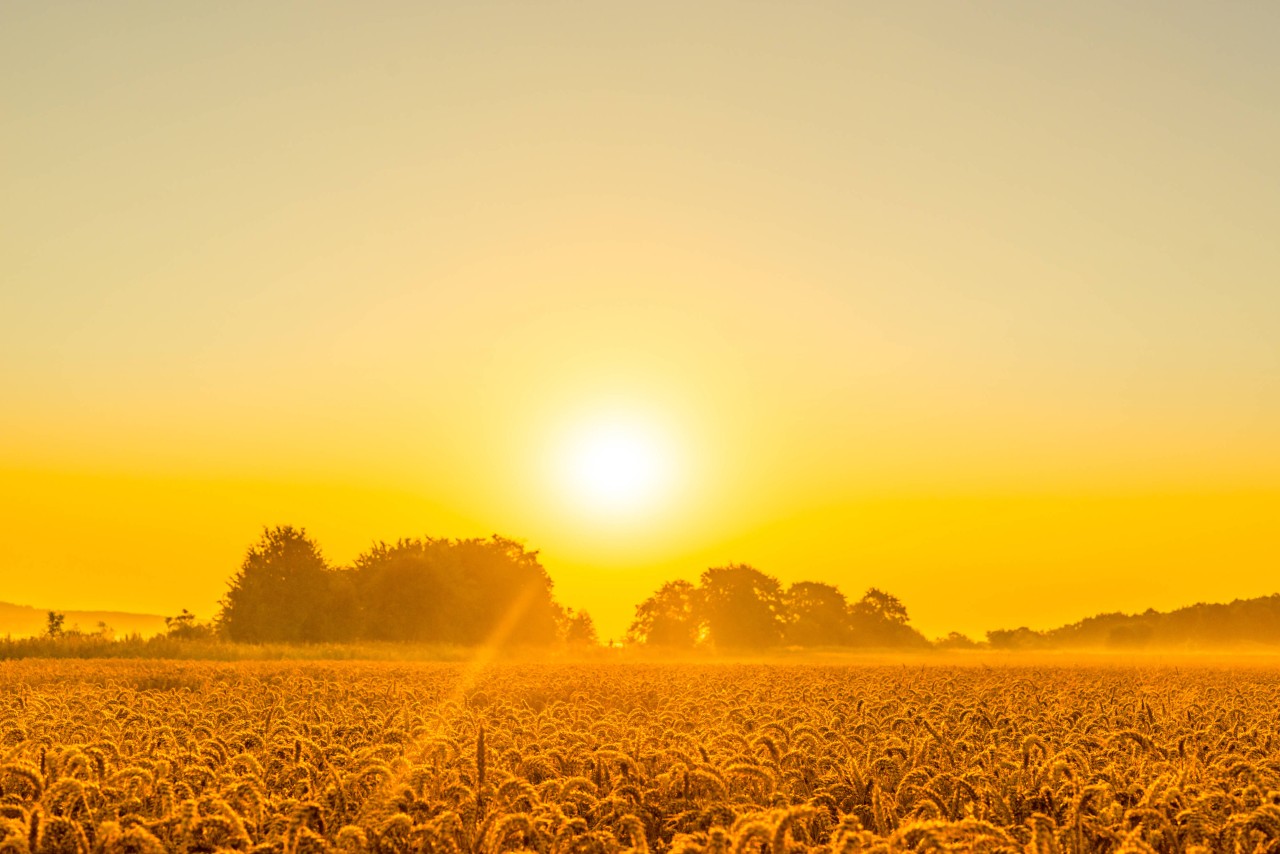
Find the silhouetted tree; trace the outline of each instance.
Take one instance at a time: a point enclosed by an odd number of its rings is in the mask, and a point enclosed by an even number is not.
[[[852,643],[857,646],[895,648],[928,647],[928,641],[917,631],[909,626],[907,610],[900,600],[890,594],[873,587],[868,590],[860,600],[849,608]]]
[[[349,568],[335,568],[326,573],[326,606],[317,621],[317,632],[326,640],[336,642],[347,642],[360,639],[362,626],[359,603],[357,595],[355,572]]]
[[[215,635],[215,630],[213,626],[207,623],[200,623],[193,614],[184,608],[179,615],[165,618],[166,636],[186,640],[203,640],[212,639]]]
[[[536,551],[528,551],[518,542],[495,535],[489,539],[402,539],[392,546],[380,542],[356,559],[351,580],[363,635],[375,639],[467,644],[510,643],[545,644],[556,640],[560,612],[551,595],[551,580],[539,562]]]
[[[686,581],[670,581],[639,605],[627,636],[629,641],[655,646],[688,647],[707,640],[721,649],[763,649],[784,643],[802,646],[835,646],[852,645],[891,648],[928,648],[929,642],[908,624],[907,610],[896,597],[872,587],[860,601],[850,606],[837,586],[816,582],[796,582],[784,592],[777,579],[750,566],[737,564],[705,570],[697,587]]]
[[[736,564],[707,569],[701,576],[696,611],[705,623],[709,638],[717,647],[733,649],[761,649],[777,645],[782,639],[784,606],[781,588],[777,579],[747,565]]]
[[[987,632],[988,643],[993,649],[1004,650],[1036,650],[1050,648],[1052,645],[1047,637],[1042,633],[1024,626],[1013,630],[995,630]]]
[[[323,635],[326,613],[330,607],[328,566],[315,543],[307,537],[304,530],[285,525],[265,530],[259,542],[249,549],[239,571],[230,581],[230,588],[223,600],[219,621],[231,640],[250,642],[310,642],[327,639]]]
[[[58,612],[50,610],[47,615],[46,632],[47,637],[56,638],[64,634],[65,613]]]
[[[360,618],[360,636],[374,640],[433,642],[455,641],[465,625],[476,620],[469,603],[460,602],[462,592],[454,588],[463,581],[441,546],[432,539],[401,539],[392,546],[380,541],[355,559],[352,575],[352,584]]]
[[[849,644],[850,630],[847,601],[844,595],[835,586],[817,582],[797,582],[789,587],[785,595],[785,639],[787,643],[802,646],[835,646]]]
[[[590,614],[585,611],[569,608],[564,611],[563,626],[563,638],[566,643],[577,646],[594,646],[599,644],[597,632]]]
[[[1034,644],[1034,648],[1139,648],[1208,649],[1257,644],[1280,644],[1280,593],[1265,597],[1214,604],[1199,603],[1166,613],[1148,609],[1140,614],[1106,613],[1095,615],[1062,627],[1028,635],[1029,629],[999,630],[988,633],[993,646],[1026,646]]]
[[[691,648],[699,639],[699,626],[695,608],[697,592],[693,584],[683,579],[664,583],[652,596],[636,606],[636,615],[627,633],[628,641],[662,647],[679,648]]]
[[[906,625],[909,620],[907,610],[901,601],[897,597],[873,587],[864,594],[863,598],[853,605],[852,610],[854,614],[873,622],[884,622],[902,625]]]
[[[559,609],[552,595],[552,581],[538,559],[538,552],[527,550],[515,540],[494,535],[489,539],[454,540],[452,554],[464,579],[471,583],[463,588],[477,621],[467,626],[460,639],[464,643],[550,644],[556,640]]]
[[[933,644],[940,649],[975,649],[979,647],[978,643],[962,633],[953,631],[949,633],[946,637],[937,639]]]

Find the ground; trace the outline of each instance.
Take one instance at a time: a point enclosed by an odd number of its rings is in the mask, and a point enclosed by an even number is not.
[[[681,851],[750,852],[897,850],[1273,850],[1280,840],[1280,668],[1263,665],[892,663],[821,666],[797,664],[471,664],[459,663],[60,661],[0,661],[0,851],[325,850],[480,852],[527,848],[546,852]]]

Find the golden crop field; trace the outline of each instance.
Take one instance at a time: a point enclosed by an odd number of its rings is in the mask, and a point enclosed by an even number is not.
[[[573,852],[660,851],[779,854],[801,851],[973,850],[984,851],[1280,851],[1280,672],[1266,667],[646,665],[641,664],[521,665],[22,661],[0,663],[0,852],[280,851]]]

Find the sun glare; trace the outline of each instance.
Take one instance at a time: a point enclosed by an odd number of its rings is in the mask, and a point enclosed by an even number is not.
[[[566,446],[567,485],[575,503],[586,508],[611,514],[636,511],[651,505],[658,500],[670,477],[670,460],[657,437],[637,425],[607,423],[591,425],[580,430]]]

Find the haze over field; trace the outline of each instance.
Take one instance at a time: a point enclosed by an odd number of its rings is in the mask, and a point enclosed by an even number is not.
[[[113,612],[57,611],[63,618],[63,626],[69,631],[74,630],[86,633],[100,633],[108,637],[121,637],[136,633],[146,637],[166,631],[165,619],[159,615]],[[46,633],[49,625],[48,615],[52,609],[18,605],[0,601],[0,636],[17,638],[38,636]]]
[[[1280,551],[1280,89],[1280,5],[1191,3],[957,4],[378,4],[160,6],[125,2],[99,5],[9,4],[0,7],[0,563],[4,600],[62,608],[208,616],[262,525],[304,525],[340,565],[383,538],[515,536],[539,551],[562,603],[592,612],[602,638],[621,636],[639,603],[664,581],[737,561],[788,581],[827,580],[855,596],[872,585],[894,592],[926,636],[1023,624],[1046,629],[1102,611],[1160,609],[1275,593]]]

